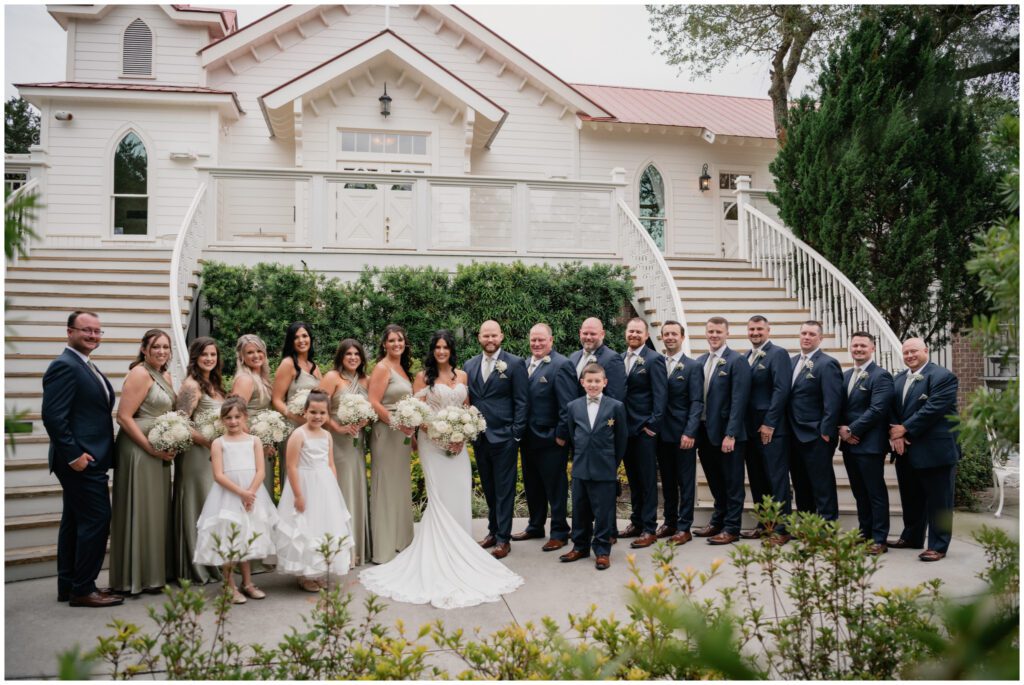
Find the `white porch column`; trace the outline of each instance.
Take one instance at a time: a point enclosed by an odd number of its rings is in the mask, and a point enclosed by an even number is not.
[[[513,195],[513,223],[512,230],[515,238],[516,255],[526,255],[530,247],[529,225],[530,207],[530,190],[528,185],[522,181],[515,184]]]
[[[611,180],[615,187],[612,192],[612,216],[617,218],[619,213],[616,206],[619,201],[625,201],[626,170],[622,167],[614,167],[611,172]],[[624,257],[624,247],[622,237],[622,233],[619,229],[617,221],[613,220],[610,224],[609,229],[611,232],[612,244],[618,257]]]
[[[737,178],[737,189],[735,192],[737,199],[738,237],[738,248],[739,256],[743,259],[750,260],[750,251],[748,219],[746,212],[747,206],[750,201],[751,177],[746,175],[742,175]]]
[[[308,216],[311,238],[310,243],[313,250],[323,250],[326,239],[326,225],[325,214],[327,210],[326,205],[326,181],[323,174],[314,174],[310,180],[310,206]]]

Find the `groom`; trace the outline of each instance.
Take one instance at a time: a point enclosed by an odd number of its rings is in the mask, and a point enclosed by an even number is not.
[[[470,403],[482,413],[487,423],[487,429],[474,443],[474,453],[488,507],[488,535],[480,543],[483,548],[495,547],[491,554],[500,560],[509,554],[517,472],[516,465],[519,443],[527,424],[528,390],[528,375],[523,359],[499,349],[504,338],[500,326],[496,321],[488,320],[481,325],[478,336],[483,352],[470,359],[463,368],[467,374]]]

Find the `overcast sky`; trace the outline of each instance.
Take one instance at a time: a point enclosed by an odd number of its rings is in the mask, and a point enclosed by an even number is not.
[[[692,81],[653,52],[647,13],[642,4],[515,5],[475,4],[471,2],[460,5],[476,18],[560,77],[569,82],[627,86],[753,97],[767,97],[769,82],[767,61],[750,61],[732,65],[711,78]],[[17,94],[12,83],[60,81],[65,77],[66,34],[41,5],[5,5],[5,98]],[[281,5],[222,4],[204,0],[193,4],[238,9],[240,27],[252,22]],[[810,81],[802,70],[790,95],[796,95]]]

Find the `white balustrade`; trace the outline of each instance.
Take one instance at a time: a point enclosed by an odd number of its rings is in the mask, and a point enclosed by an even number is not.
[[[38,194],[40,183],[40,178],[32,178],[22,185],[16,188],[7,195],[5,199],[5,214],[8,209],[23,198]],[[35,216],[34,211],[23,211],[21,216],[17,218],[24,226],[30,230],[34,230]],[[25,240],[22,245],[22,249],[25,255],[29,254],[31,246],[31,240]]]
[[[170,270],[169,306],[174,352],[170,371],[176,387],[185,379],[188,355],[185,334],[189,323],[190,311],[189,304],[185,297],[194,274],[198,267],[206,239],[206,198],[208,181],[204,180],[198,189],[190,205],[176,239],[172,255]]]

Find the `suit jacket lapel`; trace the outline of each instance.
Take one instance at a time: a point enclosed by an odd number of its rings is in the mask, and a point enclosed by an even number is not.
[[[65,352],[78,362],[88,376],[99,388],[103,393],[112,407],[113,394],[113,390],[109,382],[106,378],[101,376],[94,372],[92,367],[79,356],[69,349],[66,349]]]

